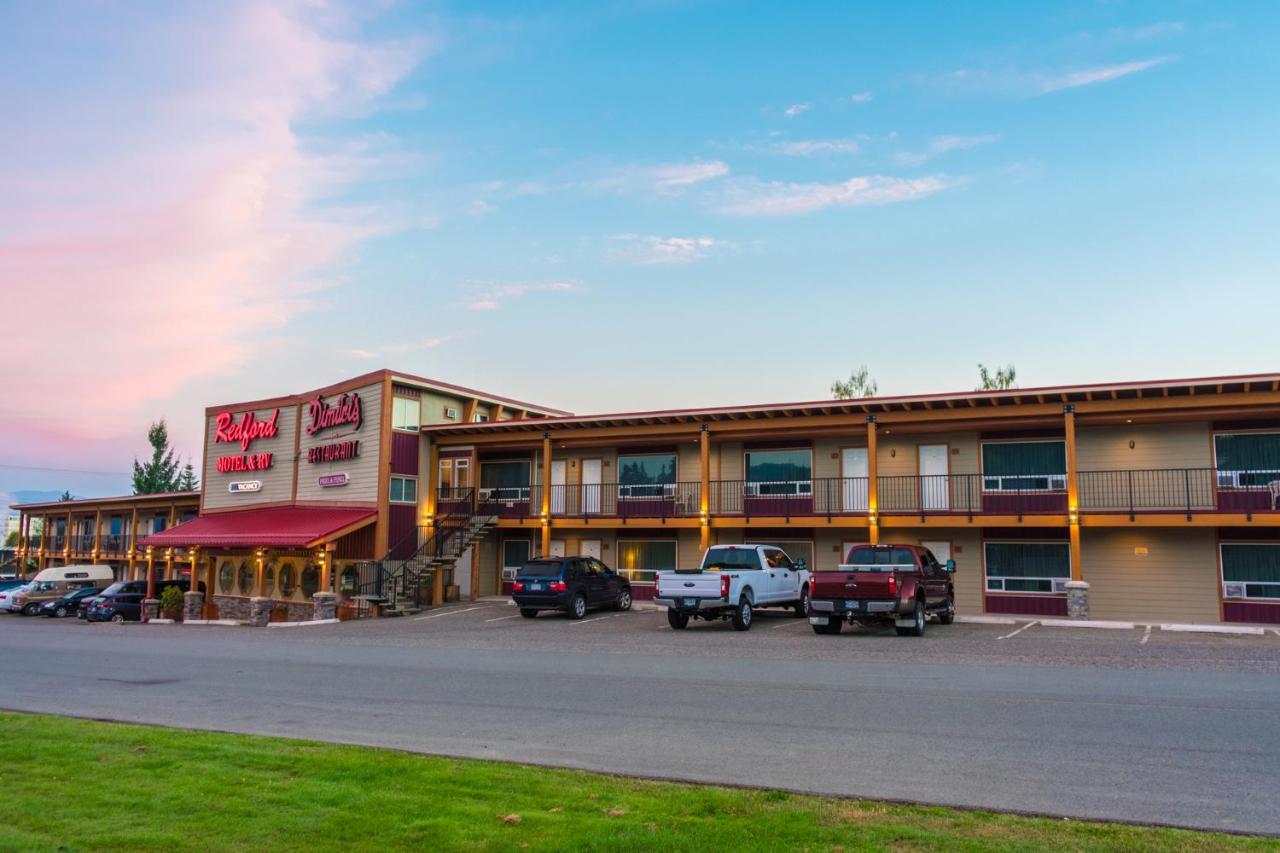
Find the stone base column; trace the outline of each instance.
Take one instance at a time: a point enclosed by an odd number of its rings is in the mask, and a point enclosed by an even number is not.
[[[269,623],[271,610],[271,599],[263,597],[254,597],[250,599],[250,606],[249,625],[257,627],[264,627]]]
[[[1066,583],[1068,617],[1072,619],[1088,619],[1089,615],[1088,593],[1089,583],[1082,581],[1071,581]]]
[[[204,593],[197,591],[189,591],[184,594],[182,617],[184,622],[188,621],[203,620]]]
[[[160,603],[158,599],[146,599],[143,603],[143,607],[145,618],[148,621],[159,618],[160,614]]]
[[[323,592],[318,592],[313,595],[313,614],[312,618],[315,620],[328,620],[336,618],[336,610],[337,602],[335,593]]]

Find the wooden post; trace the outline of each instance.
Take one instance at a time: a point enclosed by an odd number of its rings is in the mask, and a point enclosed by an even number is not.
[[[265,597],[265,552],[259,551],[256,555],[256,568],[255,589],[258,597]]]
[[[551,478],[552,444],[550,431],[544,432],[543,443],[542,476],[541,515],[542,526],[541,545],[541,555],[546,556],[550,553],[551,525],[550,511],[551,505]]]
[[[175,564],[173,548],[166,548],[165,580],[171,580],[174,578],[174,562]]]
[[[700,549],[705,553],[710,543],[710,434],[709,425],[705,423],[701,425],[699,442],[700,458]]]
[[[136,572],[137,532],[138,529],[137,524],[138,515],[136,505],[132,511],[132,515],[130,525],[127,575],[130,580],[135,579]]]
[[[874,415],[867,418],[867,454],[868,476],[868,541],[872,544],[877,544],[879,540],[878,481],[877,446],[877,426]]]
[[[439,477],[439,448],[435,441],[429,439],[427,474],[427,486],[425,498],[425,518],[426,534],[428,541],[434,533],[435,525],[435,517],[438,505]]]
[[[444,571],[442,565],[437,565],[433,572],[433,585],[432,604],[437,607],[444,603]]]
[[[491,413],[491,421],[499,421],[504,419],[505,413],[505,407],[502,403],[498,403]]]
[[[73,520],[72,512],[67,512],[66,527],[64,533],[64,551],[63,555],[65,563],[69,562],[69,558],[72,540]]]
[[[1077,475],[1076,435],[1074,405],[1064,405],[1064,426],[1067,478],[1068,517],[1070,540],[1070,558],[1071,578],[1074,582],[1083,580]]]
[[[154,556],[153,550],[149,545],[146,555],[146,570],[147,574],[146,581],[146,591],[145,600],[153,600],[155,596]],[[146,611],[144,605],[144,621]]]
[[[333,543],[325,543],[320,557],[321,561],[319,585],[319,592],[330,592],[332,575]],[[336,587],[332,591],[336,592]]]
[[[95,523],[93,543],[93,548],[91,556],[92,563],[96,565],[101,549],[101,508],[95,511]]]
[[[466,401],[464,408],[464,412],[463,423],[474,423],[478,405],[478,400],[473,398]]]

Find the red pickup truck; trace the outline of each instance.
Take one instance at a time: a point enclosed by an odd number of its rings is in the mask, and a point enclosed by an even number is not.
[[[812,572],[808,619],[816,634],[839,634],[845,622],[865,624],[894,624],[899,636],[923,636],[929,612],[935,614],[940,625],[952,624],[955,615],[953,575],[956,567],[952,559],[941,565],[928,549],[913,544],[855,545],[837,570]]]

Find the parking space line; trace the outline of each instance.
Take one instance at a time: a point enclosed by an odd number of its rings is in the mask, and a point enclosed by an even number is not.
[[[1280,629],[1272,629],[1273,633],[1275,633],[1279,638],[1280,636]]]
[[[486,605],[435,613],[431,613],[421,616],[413,617],[413,621],[419,621],[441,617],[461,613],[469,612],[481,609],[485,609],[487,605]]]
[[[780,628],[793,627],[800,624],[807,625],[809,624],[807,619],[803,620],[794,620],[772,626],[770,626],[776,629]]]
[[[514,615],[503,616],[485,620],[486,623],[501,621],[517,618],[520,618],[521,614],[512,614]]]
[[[1153,625],[1147,625],[1144,632],[1139,644],[1146,644],[1149,640],[1152,631]]]
[[[1038,624],[1038,621],[1031,621],[1024,626],[1008,634],[999,637],[996,639],[1002,640],[1010,638]]]
[[[571,621],[569,624],[574,625],[580,625],[612,618],[612,615],[604,615],[606,616],[601,616],[590,619],[578,620]]]

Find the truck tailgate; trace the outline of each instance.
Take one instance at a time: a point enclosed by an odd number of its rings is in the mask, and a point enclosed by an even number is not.
[[[707,598],[719,598],[721,594],[721,572],[714,571],[706,572],[679,572],[666,571],[657,573],[656,582],[657,596],[665,598],[684,597]]]
[[[838,571],[823,571],[813,573],[811,583],[811,598],[816,599],[890,600],[897,598],[900,587],[893,572],[847,570],[842,566]]]

